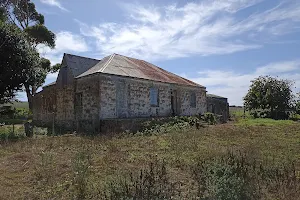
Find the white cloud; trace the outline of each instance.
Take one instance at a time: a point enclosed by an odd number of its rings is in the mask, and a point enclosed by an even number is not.
[[[191,80],[207,87],[208,93],[216,94],[227,97],[229,101],[230,105],[243,105],[242,100],[247,92],[250,85],[250,81],[256,78],[261,75],[268,75],[277,76],[281,78],[295,81],[296,90],[299,90],[300,86],[300,72],[299,74],[300,66],[300,60],[293,61],[286,61],[274,63],[269,64],[264,66],[258,67],[256,69],[253,73],[244,74],[231,71],[208,70],[199,72],[199,77],[195,78],[188,78]]]
[[[259,38],[275,38],[281,35],[300,30],[294,28],[296,24],[300,24],[300,3],[295,0],[284,2],[273,8],[262,12],[251,13],[250,15],[241,17],[237,12],[259,3],[264,0],[204,0],[196,3],[188,3],[181,7],[174,4],[163,7],[150,6],[146,7],[138,4],[122,4],[127,18],[127,23],[102,23],[98,25],[89,25],[79,21],[81,33],[85,36],[90,37],[97,40],[97,49],[100,55],[107,55],[113,53],[118,53],[126,55],[150,60],[157,59],[167,59],[190,56],[191,55],[205,55],[226,54],[258,48],[262,47],[265,41],[260,41]],[[267,37],[257,37],[258,34]]]
[[[57,7],[62,10],[65,11],[70,11],[65,8],[65,6],[64,8],[58,0],[40,0],[41,2],[48,5]]]
[[[65,53],[76,53],[85,52],[89,50],[88,46],[85,40],[82,36],[74,34],[70,32],[63,31],[56,34],[56,45],[55,49],[50,49],[49,47],[42,45],[37,47],[40,53],[40,54],[50,60],[52,64],[60,63],[62,58],[62,54]]]

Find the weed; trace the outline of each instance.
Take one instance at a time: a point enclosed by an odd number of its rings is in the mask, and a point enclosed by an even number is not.
[[[42,182],[42,184],[48,183],[54,175],[55,169],[54,153],[51,151],[42,151],[39,155],[39,161],[36,166],[35,173],[36,177],[38,181]]]
[[[207,113],[204,114],[203,120],[209,124],[212,125],[217,123],[217,120],[215,114],[207,112]]]
[[[105,195],[105,199],[166,199],[172,199],[176,196],[180,196],[180,193],[178,189],[178,183],[171,182],[168,176],[166,168],[166,163],[164,162],[159,163],[155,158],[154,161],[149,164],[147,168],[142,170],[137,174],[130,174],[129,177],[120,177],[119,179],[109,183],[106,190]]]
[[[256,176],[253,172],[253,166],[246,162],[246,157],[242,156],[236,156],[230,153],[228,155],[217,158],[211,160],[207,160],[198,162],[197,166],[193,170],[194,178],[198,186],[198,196],[202,199],[230,200],[245,200],[258,199],[260,192],[255,183]]]
[[[198,188],[197,196],[202,199],[231,200],[250,200],[263,199],[272,196],[276,199],[294,199],[299,196],[300,181],[296,176],[295,164],[291,163],[287,163],[281,166],[272,165],[268,165],[259,161],[256,159],[249,159],[248,155],[228,153],[228,154],[219,157],[198,162],[198,163],[193,169],[193,177],[197,184]]]
[[[17,125],[13,131],[13,127],[7,126],[3,127],[0,127],[0,142],[4,142],[15,141],[25,138],[24,131],[23,127],[18,127]]]
[[[86,150],[82,150],[77,153],[76,154],[72,160],[72,166],[73,178],[72,182],[74,197],[76,199],[85,199],[88,195],[88,180],[91,173],[91,154]]]
[[[138,134],[145,135],[155,135],[173,132],[184,130],[187,130],[195,126],[199,127],[200,121],[201,121],[199,117],[192,116],[186,117],[188,116],[180,116],[182,117],[175,116],[177,117],[173,117],[166,120],[156,121],[158,120],[153,120],[145,123],[144,126],[144,130],[143,130]]]

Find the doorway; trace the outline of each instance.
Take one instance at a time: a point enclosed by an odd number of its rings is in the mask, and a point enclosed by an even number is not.
[[[177,91],[175,90],[171,90],[171,112],[173,113],[170,113],[174,116],[178,115],[177,104]]]

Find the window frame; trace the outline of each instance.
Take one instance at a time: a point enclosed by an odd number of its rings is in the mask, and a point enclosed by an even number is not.
[[[195,108],[196,108],[197,103],[197,99],[196,92],[192,91],[191,93],[190,91],[190,107]]]
[[[83,106],[82,98],[83,96],[83,92],[76,92],[75,95],[75,102],[74,103],[75,107],[80,108]]]
[[[149,95],[150,105],[152,107],[159,107],[159,89],[156,87],[150,87],[149,91]],[[156,99],[154,100],[151,99],[153,98],[156,97]],[[153,95],[153,92],[156,92],[156,94],[154,93]],[[156,101],[155,102],[155,103],[152,102]]]

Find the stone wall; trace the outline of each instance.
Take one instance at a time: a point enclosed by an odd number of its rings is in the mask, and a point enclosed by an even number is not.
[[[207,111],[206,104],[206,88],[182,86],[174,84],[158,82],[128,77],[104,74],[95,74],[72,80],[66,85],[59,83],[53,86],[47,87],[36,97],[36,109],[34,111],[34,120],[40,124],[47,124],[51,126],[54,116],[55,124],[66,129],[78,130],[99,131],[101,126],[101,121],[111,119],[127,119],[157,117],[165,117],[172,116],[175,109],[177,115],[185,116],[202,114]],[[150,88],[158,88],[158,105],[154,106],[150,104]],[[55,99],[55,101],[46,101],[55,105],[53,110],[55,114],[47,112],[47,108],[41,103],[46,99]],[[196,98],[196,103],[195,107],[191,106],[191,93],[195,93]],[[174,99],[173,108],[171,101],[172,97]]]
[[[218,115],[221,115],[221,122],[225,122],[228,121],[229,115],[229,105],[226,98],[219,98],[207,97],[207,111]]]
[[[74,111],[74,86],[72,85],[67,85],[67,86],[60,88],[57,89],[56,98],[56,111],[55,120],[57,125],[62,126],[67,129],[71,129],[74,125],[74,123],[73,123],[75,118]]]
[[[56,108],[55,109],[56,103],[56,87],[54,86],[44,87],[43,91],[36,94],[33,100],[33,111],[32,109],[33,115],[33,121],[40,121],[41,124],[52,124],[55,116]]]
[[[206,93],[205,88],[181,86],[173,84],[157,82],[133,78],[110,75],[99,74],[100,102],[100,113],[99,115],[100,119],[119,118],[160,117],[172,116],[171,99],[171,92],[176,91],[177,104],[178,110],[178,115],[192,115],[203,114],[206,110]],[[151,106],[150,101],[150,88],[158,88],[158,106]],[[190,98],[193,91],[196,96],[196,106],[191,108],[190,102]]]

